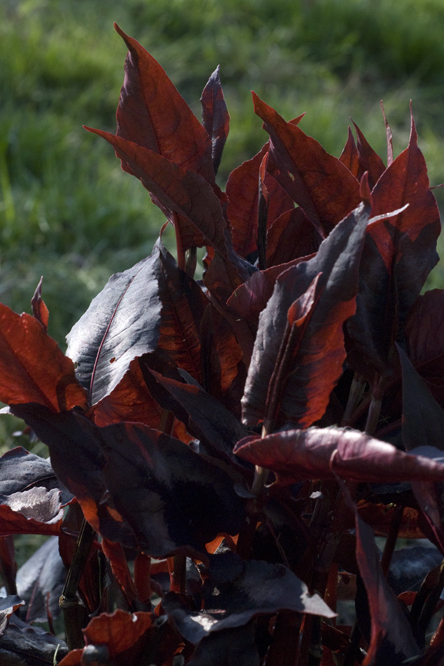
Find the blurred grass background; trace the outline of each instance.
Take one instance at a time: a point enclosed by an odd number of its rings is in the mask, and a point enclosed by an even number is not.
[[[164,219],[138,181],[123,173],[111,147],[82,129],[83,124],[115,132],[115,111],[123,78],[126,47],[113,28],[113,20],[134,37],[159,61],[188,103],[200,118],[199,98],[206,81],[218,63],[232,124],[220,171],[220,183],[223,187],[230,171],[261,148],[267,137],[252,109],[251,88],[287,119],[307,111],[300,127],[321,142],[328,151],[339,157],[352,116],[372,145],[384,157],[386,149],[385,129],[379,105],[382,98],[392,128],[396,155],[407,146],[409,131],[409,102],[412,98],[420,146],[426,157],[431,184],[444,183],[444,127],[442,121],[444,94],[444,3],[440,0],[173,0],[67,0],[2,0],[0,4],[0,300],[19,312],[30,311],[30,300],[41,274],[44,278],[43,295],[50,311],[49,333],[65,348],[64,337],[112,273],[126,269],[149,253]],[[440,265],[433,273],[429,286],[444,286],[444,272]],[[0,429],[0,445],[9,446],[10,436]],[[444,205],[443,190],[434,191],[440,203]]]

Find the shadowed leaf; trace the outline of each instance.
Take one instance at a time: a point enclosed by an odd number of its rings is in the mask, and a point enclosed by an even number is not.
[[[336,158],[328,154],[317,141],[305,134],[294,124],[285,122],[277,112],[262,101],[253,93],[255,112],[264,120],[264,127],[270,136],[270,155],[274,163],[270,165],[270,172],[299,206],[303,209],[306,216],[322,236],[326,237],[335,225],[353,210],[360,203],[359,183],[346,167]]]
[[[86,407],[86,393],[75,378],[74,363],[64,355],[54,340],[48,336],[40,322],[35,318],[27,314],[18,315],[4,305],[0,303],[0,400],[7,404],[35,402],[45,405],[55,412],[75,407]]]
[[[355,127],[357,135],[357,150],[359,163],[359,167],[357,177],[360,180],[366,171],[368,174],[369,184],[371,191],[385,170],[385,166],[382,160],[370,145],[357,125],[353,123]]]
[[[295,208],[280,215],[270,226],[267,233],[267,267],[274,266],[288,262],[298,258],[306,257],[316,252],[319,248],[322,238],[304,214],[301,208]]]
[[[8,624],[8,619],[18,608],[24,604],[24,602],[19,596],[15,595],[10,595],[0,599],[0,638],[2,637],[5,631]]]
[[[353,135],[350,127],[348,127],[348,136],[347,141],[341,154],[339,159],[349,170],[355,178],[358,178],[359,166],[359,158],[357,149]]]
[[[221,161],[223,149],[228,135],[230,118],[224,98],[219,74],[220,66],[218,66],[209,79],[203,91],[201,99],[202,111],[202,123],[210,138],[213,169],[216,175]]]
[[[324,428],[313,427],[306,430],[290,430],[269,435],[263,438],[252,437],[239,441],[234,450],[234,453],[254,464],[274,471],[282,484],[290,484],[305,478],[332,478],[335,474],[361,482],[390,482],[420,480],[437,481],[444,481],[444,459],[438,450],[432,447],[415,448],[409,454],[397,449],[392,445],[369,436],[361,431],[334,427]]]
[[[188,666],[206,666],[211,663],[212,666],[238,666],[240,663],[243,666],[259,666],[259,656],[255,642],[254,627],[249,625],[210,633],[209,636],[203,638],[196,649]]]
[[[0,640],[0,663],[4,666],[53,666],[55,659],[60,659],[68,654],[68,648],[64,642],[51,634],[46,632],[39,628],[33,628],[20,620],[17,616],[12,615],[9,620],[9,625],[6,630],[4,635]]]

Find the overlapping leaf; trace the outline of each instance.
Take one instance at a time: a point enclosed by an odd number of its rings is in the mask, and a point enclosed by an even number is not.
[[[63,517],[63,505],[71,500],[72,496],[60,483],[56,477],[49,461],[29,453],[24,449],[19,447],[5,453],[0,460],[0,534],[37,534],[58,535]]]
[[[301,208],[295,208],[280,215],[270,226],[267,233],[267,265],[268,267],[286,263],[295,259],[308,256],[318,251],[322,238],[304,214]]]
[[[285,122],[281,116],[253,93],[255,112],[264,120],[264,126],[270,137],[270,155],[272,159],[269,170],[295,202],[303,209],[306,216],[322,236],[326,237],[335,225],[353,210],[360,203],[359,183],[346,167],[336,158],[328,154],[317,141],[305,134],[294,124]]]
[[[241,257],[246,257],[257,249],[259,171],[262,160],[269,148],[267,143],[258,154],[232,171],[229,177],[226,190],[229,200],[227,212],[230,223],[234,249]],[[267,174],[265,180],[269,196],[268,219],[269,225],[285,211],[292,209],[294,205],[292,200],[273,177]]]
[[[15,615],[11,615],[8,626],[3,636],[0,640],[0,663],[4,666],[41,666],[42,664],[50,666],[58,659],[61,659],[68,654],[68,648],[65,642],[51,634],[46,632],[39,628],[34,628],[23,622]]]
[[[161,66],[137,41],[124,33],[116,24],[115,29],[125,42],[129,50],[125,64],[125,79],[121,90],[117,116],[117,136],[149,149],[163,156],[180,167],[200,174],[208,183],[214,183],[214,174],[211,157],[211,143],[208,135],[183,98],[179,94]]]
[[[215,174],[217,173],[221,160],[223,149],[228,135],[230,118],[224,98],[220,78],[220,66],[218,66],[209,79],[204,89],[201,97],[202,113],[202,123],[210,138],[213,169]]]
[[[9,404],[36,402],[45,405],[54,411],[70,409],[75,406],[86,407],[86,394],[76,379],[73,362],[63,354],[55,341],[48,335],[39,321],[35,318],[27,314],[18,315],[4,305],[0,303],[0,401]]]
[[[393,363],[393,344],[396,340],[403,345],[405,341],[405,323],[409,313],[419,295],[428,274],[438,260],[436,241],[440,231],[439,212],[435,198],[429,189],[429,182],[424,158],[418,147],[416,129],[412,118],[411,134],[408,148],[401,153],[382,175],[372,193],[373,203],[372,214],[377,216],[390,210],[399,209],[407,204],[407,208],[393,217],[370,225],[362,258],[359,294],[357,298],[357,312],[348,325],[349,331],[363,356],[371,361],[372,367],[382,374],[389,372],[389,365]]]
[[[35,405],[18,407],[15,413],[25,419],[50,449],[53,468],[63,483],[75,493],[83,509],[85,517],[102,536],[130,547],[138,546],[152,556],[165,557],[179,550],[193,554],[205,552],[205,544],[215,538],[219,532],[237,533],[242,525],[243,503],[233,490],[231,477],[199,456],[183,443],[146,426],[124,423],[98,428],[78,412],[66,412],[53,419],[46,408]]]
[[[133,359],[156,349],[160,328],[160,317],[162,305],[159,297],[157,272],[161,250],[158,243],[150,256],[126,271],[112,276],[103,290],[92,302],[88,310],[76,324],[67,337],[68,343],[67,355],[77,364],[76,373],[79,381],[89,392],[90,404],[94,404],[113,391],[125,375]]]
[[[366,171],[368,175],[370,189],[373,189],[378,180],[385,170],[385,166],[382,160],[370,145],[357,125],[353,123],[355,127],[357,135],[357,144],[358,162],[359,166],[357,176],[360,180]]]
[[[128,666],[128,664],[139,664],[142,659],[146,663],[156,663],[163,664],[175,651],[179,643],[179,638],[167,624],[156,621],[157,616],[153,614],[144,612],[130,613],[117,609],[112,615],[104,614],[94,618],[83,631],[87,648],[73,650],[60,662],[60,666],[81,666],[88,660],[98,662],[108,661],[110,657],[116,666]]]
[[[355,141],[350,127],[348,127],[348,136],[347,141],[341,154],[339,159],[349,170],[356,178],[358,177],[359,165],[359,158],[357,149]]]
[[[322,416],[327,406],[330,394],[342,371],[342,364],[345,359],[342,329],[342,324],[354,311],[354,299],[358,286],[358,272],[365,230],[369,217],[369,206],[362,205],[341,222],[321,245],[316,256],[287,270],[277,279],[273,294],[261,314],[243,400],[243,418],[246,423],[253,424],[264,418],[270,382],[278,362],[281,345],[287,326],[291,326],[288,313],[291,305],[304,295],[316,276],[320,275],[318,282],[316,300],[311,306],[310,317],[299,327],[295,321],[294,342],[292,339],[291,362],[285,369],[288,379],[281,407],[287,418],[308,426]],[[300,311],[299,317],[308,317],[308,312]],[[320,383],[319,376],[324,377]]]
[[[274,471],[281,483],[289,484],[304,478],[333,478],[335,473],[340,476],[362,482],[390,482],[420,480],[444,482],[444,458],[440,452],[432,447],[421,447],[406,453],[397,449],[392,445],[369,436],[361,431],[334,427],[322,428],[313,427],[306,430],[290,430],[269,435],[261,439],[253,436],[238,442],[234,450],[236,454],[252,463]]]

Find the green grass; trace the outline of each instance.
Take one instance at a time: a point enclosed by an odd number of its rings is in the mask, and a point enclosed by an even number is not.
[[[115,131],[115,115],[123,73],[126,48],[112,27],[113,21],[141,42],[160,62],[196,114],[200,115],[199,97],[207,79],[218,63],[231,118],[231,129],[220,171],[220,185],[224,184],[231,170],[258,150],[267,137],[252,110],[251,88],[288,119],[306,111],[301,127],[336,155],[341,154],[351,116],[380,154],[385,155],[385,130],[378,102],[382,99],[393,130],[396,154],[407,146],[409,129],[409,101],[412,97],[420,144],[427,160],[432,184],[444,182],[444,127],[441,121],[444,98],[444,5],[438,0],[210,0],[107,0],[2,0],[0,14],[0,299],[17,311],[26,310],[40,275],[44,276],[43,295],[50,309],[49,331],[64,349],[64,337],[112,272],[123,270],[148,254],[164,219],[138,181],[123,173],[111,147],[82,129],[83,124]],[[431,286],[444,285],[444,271],[438,266],[430,281]],[[0,425],[0,439],[9,447],[11,426]],[[444,192],[435,190],[442,205]]]

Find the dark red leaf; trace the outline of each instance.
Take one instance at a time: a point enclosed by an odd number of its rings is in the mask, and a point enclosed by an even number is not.
[[[138,597],[137,592],[128,567],[128,564],[124,549],[120,543],[116,543],[104,538],[102,541],[102,551],[109,561],[113,575],[121,589],[130,609]]]
[[[417,371],[426,382],[428,387],[440,405],[444,407],[444,290],[434,289],[419,297],[412,310],[407,323],[406,330],[410,358]]]
[[[13,535],[7,535],[9,536],[0,537],[0,572],[5,586],[6,594],[9,595],[13,595],[17,594],[16,580],[17,564],[15,558],[15,554],[14,539]]]
[[[41,293],[42,288],[43,276],[42,276],[31,300],[31,304],[34,317],[40,322],[46,333],[48,327],[49,313],[48,309],[42,298]]]
[[[390,508],[382,504],[367,504],[359,505],[358,512],[362,519],[372,527],[376,535],[388,537],[393,518],[394,507]],[[399,538],[414,539],[421,539],[425,536],[418,523],[418,511],[410,507],[404,507],[400,529],[398,534]]]
[[[183,169],[195,171],[210,183],[214,183],[214,174],[211,157],[211,143],[207,133],[158,63],[136,40],[126,35],[116,24],[116,31],[124,40],[129,50],[125,64],[125,77],[121,92],[117,114],[117,136],[142,146],[163,156]]]
[[[7,404],[35,402],[45,405],[55,412],[78,406],[82,408],[86,408],[86,394],[76,379],[73,361],[62,353],[55,340],[48,336],[41,324],[37,319],[27,314],[18,315],[4,305],[0,303],[0,400]]]
[[[317,275],[321,274],[317,287],[322,293],[320,297],[316,296],[316,305],[310,315],[310,323],[294,330],[296,352],[292,352],[290,365],[285,368],[287,374],[298,368],[288,379],[284,401],[282,405],[286,418],[294,419],[307,426],[322,416],[328,404],[330,393],[342,372],[342,364],[346,356],[343,343],[342,323],[354,312],[354,298],[358,285],[358,271],[365,230],[369,215],[369,207],[361,206],[341,222],[321,245],[315,257],[290,268],[278,277],[273,293],[261,315],[243,400],[243,420],[251,426],[264,418],[273,374],[276,370],[281,347],[287,326],[292,326],[287,314],[291,305],[305,293]],[[328,379],[318,382],[318,372],[327,373]]]
[[[214,172],[216,175],[220,164],[223,150],[228,135],[230,118],[224,98],[219,74],[220,66],[218,66],[209,79],[203,91],[201,99],[202,111],[202,123],[211,140],[212,152],[212,161]]]
[[[103,290],[92,302],[88,310],[75,325],[67,337],[68,345],[67,353],[77,365],[76,373],[80,382],[90,393],[90,404],[94,405],[112,392],[123,378],[134,358],[156,349],[160,331],[161,303],[158,291],[158,274],[161,250],[159,242],[154,247],[150,256],[126,271],[112,276]]]
[[[402,369],[402,399],[403,403],[402,420],[402,437],[405,448],[409,450],[421,446],[433,446],[444,451],[444,411],[435,400],[403,350],[398,345],[398,351]]]
[[[280,215],[270,226],[267,233],[267,265],[268,267],[286,263],[295,259],[309,256],[316,252],[319,248],[322,238],[304,214],[301,208],[295,208]]]
[[[287,263],[281,264],[253,274],[245,283],[238,287],[228,300],[227,305],[240,316],[245,318],[257,325],[259,320],[259,316],[266,306],[268,301],[272,295],[278,277],[286,270],[308,259],[308,257],[301,257]]]
[[[358,126],[354,123],[357,135],[357,149],[359,162],[358,179],[360,180],[366,171],[368,174],[370,189],[373,189],[378,180],[385,170],[385,166],[382,160],[379,156],[373,149],[367,141]]]
[[[416,129],[412,117],[412,125],[409,145],[384,172],[372,193],[373,202],[372,215],[378,215],[409,205],[396,215],[369,225],[361,266],[360,292],[357,298],[357,312],[348,325],[349,331],[361,354],[371,362],[371,367],[383,375],[389,373],[394,354],[393,345],[396,340],[402,346],[405,341],[405,324],[409,313],[417,299],[428,274],[438,260],[436,241],[441,228],[436,200],[430,191],[425,161],[417,145]]]
[[[270,136],[270,155],[275,163],[270,167],[270,171],[295,202],[303,209],[305,214],[322,236],[326,237],[335,225],[353,210],[360,203],[359,186],[358,181],[338,159],[328,154],[317,141],[303,133],[298,127],[291,123],[287,123],[270,107],[263,102],[253,93],[255,112],[264,120],[264,127]]]
[[[133,174],[140,179],[142,183],[161,203],[167,211],[172,211],[188,219],[194,225],[196,236],[183,242],[183,250],[192,245],[200,247],[204,244],[211,245],[226,258],[232,253],[231,243],[219,199],[214,193],[212,188],[200,175],[193,171],[184,169],[155,152],[107,132],[89,128],[85,128],[105,138],[114,148],[117,155],[129,165]]]
[[[348,136],[347,141],[341,154],[339,159],[349,170],[355,178],[358,178],[359,168],[359,159],[358,152],[352,132],[350,127],[348,127]]]
[[[371,618],[371,640],[364,663],[368,666],[389,663],[399,666],[408,659],[420,655],[420,650],[415,640],[408,620],[399,602],[387,582],[380,566],[380,556],[374,538],[373,530],[359,517],[356,508],[346,490],[346,502],[355,515],[356,535],[356,557],[361,575],[367,592]]]
[[[142,612],[130,613],[117,609],[112,615],[104,614],[94,618],[83,631],[87,647],[82,650],[78,649],[72,651],[60,662],[59,666],[82,666],[86,663],[102,662],[111,659],[114,666],[125,666],[142,663],[150,663],[163,664],[175,652],[179,644],[179,638],[167,623],[158,622],[155,614]]]
[[[145,426],[125,423],[99,428],[78,412],[66,412],[53,419],[50,412],[41,406],[19,406],[17,413],[28,422],[37,434],[50,447],[52,464],[58,476],[66,486],[75,492],[87,520],[104,537],[130,547],[138,546],[148,554],[157,557],[166,557],[180,550],[192,556],[204,557],[205,545],[221,532],[238,533],[243,521],[243,503],[234,491],[231,476],[198,455],[182,442]]]
[[[209,663],[213,666],[246,666],[259,666],[260,662],[257,647],[255,643],[255,639],[254,626],[250,625],[214,632],[203,638],[193,654],[192,660],[188,662],[189,666],[208,666]]]
[[[234,249],[241,257],[246,257],[257,249],[258,219],[258,203],[259,171],[262,160],[269,148],[267,143],[256,156],[242,164],[231,173],[228,180],[226,190],[229,200],[227,212],[230,223]],[[267,188],[269,197],[268,216],[268,226],[284,212],[294,207],[293,201],[271,175],[267,174],[265,178],[265,184]]]
[[[409,454],[397,449],[392,445],[369,436],[361,431],[334,427],[324,428],[313,427],[306,430],[290,430],[269,435],[261,439],[253,436],[240,441],[234,449],[234,453],[254,464],[270,469],[276,473],[280,483],[289,484],[304,478],[332,478],[335,474],[361,482],[377,483],[419,480],[444,481],[444,461],[439,456],[439,451],[431,447],[415,449]],[[435,453],[437,460],[429,458],[427,449]]]

